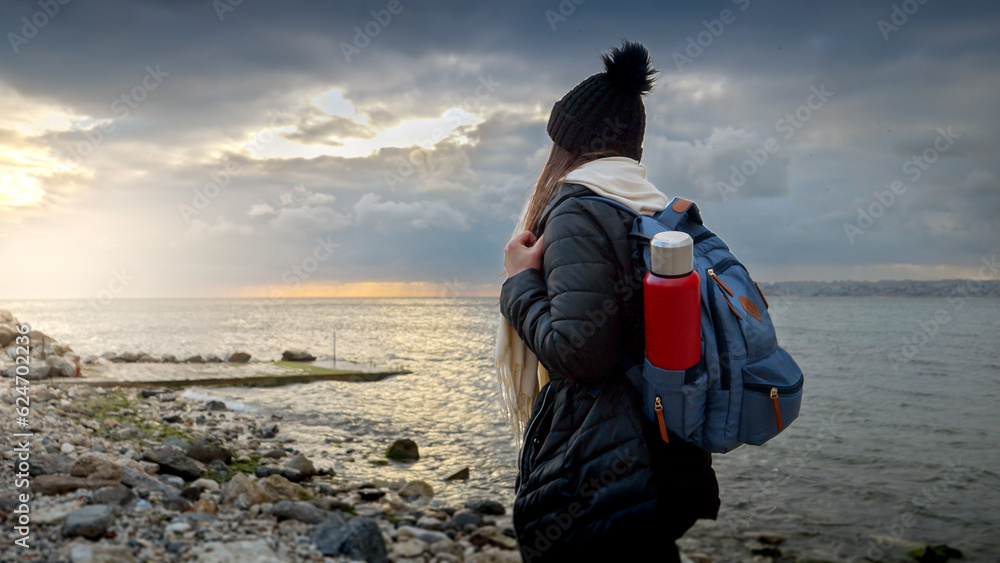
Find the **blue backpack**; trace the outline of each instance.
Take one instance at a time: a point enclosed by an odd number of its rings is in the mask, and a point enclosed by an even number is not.
[[[669,442],[667,430],[684,440],[711,452],[725,453],[743,444],[760,445],[779,433],[798,417],[802,396],[803,374],[791,356],[778,345],[766,299],[743,265],[719,237],[704,227],[697,204],[677,197],[662,211],[652,217],[639,215],[623,204],[601,196],[577,196],[583,199],[603,201],[636,216],[629,234],[633,265],[644,265],[643,276],[650,268],[650,241],[656,233],[666,230],[682,231],[691,236],[694,243],[694,266],[701,280],[701,313],[702,357],[696,365],[684,371],[665,370],[655,367],[646,359],[643,365],[635,365],[623,359],[623,368],[631,381],[642,392],[644,414],[659,425],[662,438]]]

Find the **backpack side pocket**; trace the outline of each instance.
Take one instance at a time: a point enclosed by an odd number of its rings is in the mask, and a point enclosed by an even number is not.
[[[662,420],[664,427],[686,441],[699,444],[701,440],[705,413],[705,406],[708,376],[706,371],[700,369],[693,381],[686,382],[687,371],[661,369],[650,363],[645,357],[642,372],[643,381],[643,402],[645,415],[659,425]]]
[[[800,408],[802,395],[803,375],[800,369],[788,353],[778,346],[775,351],[761,359],[747,364],[741,370],[743,392],[739,433],[739,441],[753,445],[760,445],[775,436],[797,418]]]

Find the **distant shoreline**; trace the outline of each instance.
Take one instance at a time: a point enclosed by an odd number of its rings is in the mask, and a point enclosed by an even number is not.
[[[760,288],[765,295],[784,296],[833,296],[856,297],[876,296],[915,297],[1000,297],[1000,280],[954,279],[927,281],[901,280],[861,281],[835,281],[831,282],[801,281],[760,283]]]

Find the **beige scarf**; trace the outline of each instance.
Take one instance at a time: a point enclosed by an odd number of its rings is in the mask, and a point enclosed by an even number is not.
[[[549,381],[548,372],[519,337],[513,326],[500,313],[496,349],[496,367],[501,396],[501,410],[506,417],[514,433],[518,448],[531,412],[532,405],[539,391]],[[666,207],[670,200],[646,179],[646,170],[643,165],[628,157],[606,157],[584,163],[561,179],[561,183],[578,183],[586,186],[598,195],[620,202],[641,215],[653,215]],[[508,241],[524,230],[526,216],[532,197],[529,197],[522,208],[518,222]]]

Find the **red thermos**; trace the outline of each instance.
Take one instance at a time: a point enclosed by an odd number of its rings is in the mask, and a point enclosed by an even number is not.
[[[688,234],[678,231],[663,231],[655,235],[650,244],[650,271],[644,276],[644,308],[646,356],[650,363],[659,368],[669,370],[685,370],[699,362],[701,355],[701,343],[700,278],[693,268],[693,241]]]

